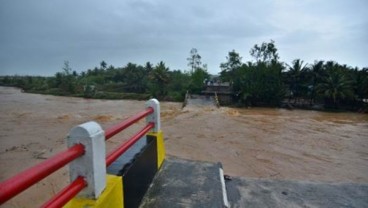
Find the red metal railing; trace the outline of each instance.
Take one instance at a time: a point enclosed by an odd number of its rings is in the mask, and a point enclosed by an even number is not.
[[[58,208],[63,206],[64,205],[79,193],[83,188],[87,186],[87,182],[85,181],[83,177],[79,176],[78,178],[73,181],[73,182],[63,189],[56,195],[53,197],[47,202],[40,207],[44,208]]]
[[[12,177],[5,181],[0,184],[0,205],[18,194],[36,183],[49,175],[67,164],[77,158],[84,154],[85,150],[83,144],[76,144],[70,148],[37,165],[34,166]]]
[[[106,166],[108,166],[112,164],[117,158],[125,152],[133,145],[143,136],[153,128],[154,128],[154,123],[150,123],[147,125],[136,134],[132,137],[126,142],[124,143],[112,152],[106,157]]]
[[[110,128],[105,131],[105,139],[107,140],[109,139],[118,133],[135,123],[141,119],[154,112],[154,110],[152,107],[148,107],[146,110],[135,115],[114,126]]]
[[[80,144],[76,144],[68,149],[37,165],[32,167],[5,181],[0,184],[0,205],[28,188],[67,164],[81,156],[85,153],[84,145]],[[84,188],[88,185],[83,177],[79,176],[79,177],[53,197],[47,202],[42,205],[42,207],[61,207],[74,197]],[[106,166],[108,166],[126,151],[142,137],[154,127],[154,123],[149,123],[136,134],[120,146],[106,157]],[[105,140],[107,140],[135,123],[150,114],[154,112],[154,108],[150,107],[145,110],[137,114],[110,128],[105,131]]]

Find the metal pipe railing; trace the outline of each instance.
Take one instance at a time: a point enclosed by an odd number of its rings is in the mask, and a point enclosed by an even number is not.
[[[57,170],[64,166],[75,159],[83,155],[85,151],[83,144],[76,144],[68,149],[56,155],[51,158],[32,167],[8,179],[0,184],[0,205],[28,188],[41,180]]]
[[[141,119],[154,112],[154,110],[152,107],[148,107],[146,110],[139,113],[133,116],[114,126],[110,128],[105,131],[105,139],[107,140],[111,138],[113,136],[117,134],[128,127],[135,123]]]
[[[148,124],[136,134],[132,137],[126,142],[124,143],[112,152],[106,157],[106,166],[108,166],[110,165],[119,157],[125,152],[133,145],[142,137],[153,128],[154,128],[154,123],[150,123]]]
[[[0,184],[0,205],[28,188],[62,167],[76,159],[84,154],[89,157],[88,155],[99,155],[89,152],[85,152],[89,144],[86,147],[79,142],[80,129],[84,129],[90,139],[94,138],[93,141],[97,142],[96,136],[103,140],[102,141],[107,140],[138,121],[147,116],[147,120],[148,124],[136,134],[106,157],[106,167],[112,163],[121,155],[125,152],[142,137],[151,130],[156,131],[160,130],[160,111],[159,102],[155,99],[151,99],[146,104],[147,108],[143,111],[106,130],[104,134],[100,126],[94,122],[90,122],[80,125],[72,130],[69,136],[69,142],[77,134],[77,140],[72,143],[68,149],[35,166],[32,167],[1,183]],[[84,176],[79,173],[74,181],[49,200],[49,201],[42,205],[42,207],[61,207],[78,194],[82,190],[86,187],[91,188],[97,193],[98,191],[95,187],[95,183],[87,180]],[[96,129],[101,132],[102,135],[96,135]],[[77,161],[75,161],[70,165],[75,165]],[[105,154],[103,150],[103,158]],[[156,113],[153,115],[149,114]]]
[[[63,189],[57,194],[48,201],[41,206],[43,208],[58,208],[63,206],[67,203],[74,197],[84,188],[88,185],[84,178],[80,176],[78,178],[73,181],[73,182]]]

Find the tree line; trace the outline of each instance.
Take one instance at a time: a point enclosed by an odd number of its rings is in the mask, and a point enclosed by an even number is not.
[[[311,108],[318,105],[323,107],[330,108],[352,110],[367,109],[367,105],[364,101],[368,98],[368,68],[360,69],[356,67],[354,68],[331,61],[316,61],[312,64],[305,63],[300,59],[295,59],[290,65],[279,61],[279,56],[274,41],[264,42],[260,45],[255,45],[250,51],[253,60],[243,63],[239,54],[234,50],[228,53],[227,61],[221,64],[221,78],[232,83],[235,99],[239,105],[254,106],[279,106],[281,105]]]
[[[240,106],[278,106],[283,105],[301,107],[309,107],[319,105],[329,108],[340,108],[348,110],[356,110],[367,107],[363,100],[368,98],[368,68],[354,68],[332,61],[316,61],[310,65],[299,59],[295,59],[292,63],[288,64],[280,61],[277,48],[273,40],[269,42],[264,42],[251,48],[250,54],[253,59],[245,62],[242,61],[242,57],[234,50],[230,51],[224,62],[220,64],[221,71],[218,78],[223,82],[229,82],[233,93],[234,104]],[[0,78],[0,84],[3,85],[20,87],[27,92],[106,99],[146,99],[153,97],[163,100],[174,101],[183,101],[186,92],[199,93],[204,89],[204,79],[209,80],[211,77],[207,70],[207,65],[203,64],[197,49],[193,48],[188,58],[188,70],[183,72],[182,70],[170,70],[163,61],[155,64],[148,62],[143,65],[129,63],[122,67],[115,67],[102,60],[98,66],[79,73],[71,69],[69,62],[65,61],[61,71],[50,77],[34,76],[4,76]]]
[[[109,65],[105,61],[101,61],[100,65],[82,72],[78,73],[71,68],[68,61],[65,61],[61,71],[50,77],[34,76],[6,76],[0,77],[0,85],[18,87],[26,92],[67,96],[71,96],[101,99],[135,99],[144,100],[151,97],[155,97],[161,100],[182,102],[187,91],[194,93],[200,93],[203,86],[203,80],[210,77],[205,65],[200,65],[200,57],[197,52],[192,51],[191,57],[188,59],[191,70],[187,72],[183,72],[180,70],[170,70],[162,60],[155,65],[149,62],[144,65],[129,63],[125,66],[121,67],[116,67]]]

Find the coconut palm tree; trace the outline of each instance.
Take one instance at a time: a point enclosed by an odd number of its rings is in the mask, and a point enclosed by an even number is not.
[[[310,68],[310,80],[311,78],[310,87],[310,104],[314,103],[317,94],[316,89],[317,85],[323,74],[324,66],[324,61],[316,61]]]
[[[143,67],[139,65],[131,63],[128,63],[122,70],[122,75],[123,79],[122,80],[124,83],[124,89],[128,92],[141,93],[145,92],[146,88],[146,84],[144,81],[146,75]]]
[[[322,95],[326,98],[331,102],[331,100],[333,104],[336,108],[337,107],[338,101],[345,98],[352,97],[353,95],[353,91],[351,85],[351,80],[348,79],[345,74],[341,73],[341,71],[335,70],[328,70],[326,76],[322,78],[321,82],[317,85],[317,92]]]
[[[166,67],[164,62],[161,61],[151,72],[149,76],[150,79],[153,85],[152,84],[153,92],[152,92],[155,96],[159,96],[160,97],[166,95],[167,91],[166,87],[169,82],[169,68]]]
[[[306,62],[304,65],[304,61],[303,61],[299,59],[295,59],[292,63],[292,66],[288,65],[287,65],[289,69],[288,73],[289,77],[290,86],[289,88],[292,93],[293,96],[296,97],[301,96],[302,80],[303,82],[302,77],[307,70],[308,69],[307,64]],[[293,101],[296,102],[296,99]]]

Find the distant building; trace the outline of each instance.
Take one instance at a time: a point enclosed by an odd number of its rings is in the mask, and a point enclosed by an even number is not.
[[[209,80],[205,80],[204,83],[204,89],[202,92],[202,94],[207,95],[213,95],[217,94],[219,101],[221,105],[228,105],[232,103],[232,94],[233,96],[231,84],[228,82],[221,82],[219,78],[218,80],[218,77],[211,77],[211,79]]]

